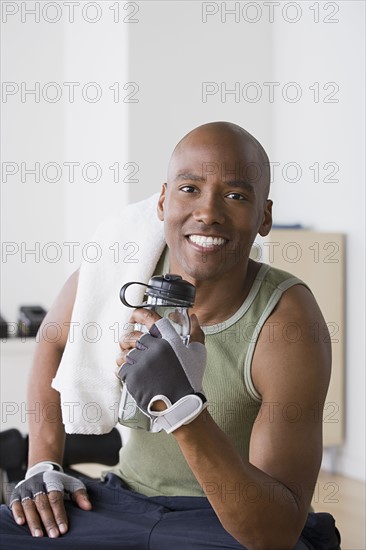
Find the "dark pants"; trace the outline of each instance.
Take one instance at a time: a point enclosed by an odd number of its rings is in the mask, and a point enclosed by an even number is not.
[[[205,550],[217,549],[240,550],[244,548],[223,529],[207,499],[199,497],[147,497],[126,489],[122,481],[113,474],[109,474],[104,482],[83,480],[87,486],[88,493],[93,506],[93,511],[82,511],[73,502],[65,501],[69,522],[69,530],[67,534],[56,539],[31,537],[27,526],[17,526],[8,507],[4,505],[0,509],[0,548],[4,550],[64,548],[79,550],[110,550],[114,549],[133,550]],[[339,541],[332,516],[328,514],[309,514],[307,522],[300,539],[294,550],[339,550]]]

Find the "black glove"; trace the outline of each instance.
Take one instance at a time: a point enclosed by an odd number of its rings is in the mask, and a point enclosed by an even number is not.
[[[152,431],[156,432],[162,429],[170,433],[184,424],[187,424],[197,417],[206,405],[206,400],[202,387],[202,383],[206,362],[206,348],[202,343],[192,342],[186,347],[168,319],[164,318],[156,322],[151,328],[149,334],[144,334],[136,344],[136,348],[127,353],[126,360],[118,372],[118,376],[126,385],[128,391],[135,401],[138,407],[153,420]],[[168,406],[164,411],[153,411],[153,404],[160,399]]]

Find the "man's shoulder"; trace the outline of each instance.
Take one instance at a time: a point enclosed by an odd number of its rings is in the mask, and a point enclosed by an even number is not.
[[[299,287],[306,289],[306,294],[311,295],[311,291],[305,281],[289,272],[277,268],[268,264],[263,263],[261,264],[254,264],[255,276],[251,291],[251,295],[255,298],[256,302],[263,310],[263,315],[267,315],[279,309],[279,302],[285,303],[289,294],[288,294],[291,289]]]
[[[321,326],[326,333],[326,323],[316,299],[306,282],[289,272],[279,269],[263,263],[256,277],[261,280],[260,288],[258,294],[269,313],[262,328],[261,341],[262,346],[267,341],[266,334],[269,339],[274,338],[278,343],[288,344],[290,342],[295,343],[299,341],[310,343],[314,335],[314,326]],[[270,327],[271,331],[264,329]],[[277,334],[278,338],[273,337]]]
[[[316,332],[314,327],[321,327],[323,331],[327,332],[327,326],[320,308],[315,297],[309,288],[302,280],[290,275],[290,278],[286,279],[276,287],[287,287],[282,289],[280,297],[277,302],[276,306],[268,317],[264,326],[275,327],[272,331],[263,331],[263,334],[277,334],[275,341],[279,344],[283,344],[285,347],[290,344],[306,344],[310,346],[315,343],[314,339]],[[328,347],[328,342],[324,338],[325,347]],[[266,338],[262,336],[262,344],[265,342]],[[271,346],[273,351],[275,346]]]
[[[293,274],[287,271],[278,268],[272,265],[263,263],[258,273],[257,278],[261,279],[264,284],[273,288],[277,288],[280,290],[284,291],[291,287],[295,285],[302,285],[308,288],[306,282],[301,279]]]
[[[289,373],[295,373],[299,383],[303,380],[304,385],[315,368],[316,374],[313,375],[322,379],[325,388],[329,382],[331,358],[330,339],[325,320],[314,296],[305,284],[294,284],[283,292],[275,307],[264,323],[258,341],[252,363],[252,375],[254,384],[259,394],[263,396],[272,391],[277,378],[290,379]],[[317,337],[320,329],[323,338]]]

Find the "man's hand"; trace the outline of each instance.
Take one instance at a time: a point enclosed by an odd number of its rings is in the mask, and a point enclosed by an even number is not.
[[[119,368],[126,361],[126,357],[130,350],[134,349],[136,347],[136,343],[144,333],[140,331],[134,330],[123,335],[119,342],[120,348],[121,349],[120,354],[116,357],[116,362]],[[148,331],[153,324],[161,318],[156,312],[147,308],[136,308],[133,312],[129,321],[130,324],[144,325]],[[117,369],[116,376],[119,370]]]
[[[66,533],[68,529],[68,522],[63,500],[64,493],[68,493],[82,510],[90,510],[92,506],[88,498],[85,486],[80,480],[65,474],[60,466],[49,462],[41,462],[29,469],[24,480],[18,483],[11,494],[9,507],[18,526],[27,523],[33,537],[43,537],[43,525],[48,536],[54,538]]]
[[[139,310],[135,310],[133,320],[149,326],[149,332],[136,339],[136,333],[128,338],[129,344],[123,343],[125,350],[122,346],[122,357],[124,362],[118,372],[118,376],[126,385],[128,390],[141,410],[153,419],[153,432],[162,429],[170,433],[182,425],[190,422],[199,415],[205,406],[206,400],[202,387],[202,382],[206,361],[206,350],[203,344],[204,335],[200,328],[197,317],[192,315],[192,339],[188,347],[184,346],[179,336],[168,320],[159,318],[154,323],[154,312],[143,313]],[[130,349],[126,354],[127,344]]]
[[[136,330],[123,335],[119,342],[121,350],[115,361],[119,367],[126,362],[126,357],[129,351],[136,347],[136,342],[141,338],[144,333]],[[147,308],[136,308],[134,311],[129,321],[132,324],[137,324],[144,325],[148,332],[155,322],[162,318],[161,316],[154,311]],[[198,318],[194,314],[190,316],[191,322],[190,342],[198,342],[204,344],[205,340],[204,334],[199,324]]]

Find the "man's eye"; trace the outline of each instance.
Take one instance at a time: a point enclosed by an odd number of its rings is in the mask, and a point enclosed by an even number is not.
[[[228,194],[227,193],[226,197],[231,198],[235,200],[245,200],[245,198],[242,194],[233,192]]]
[[[187,185],[182,187],[181,186],[180,190],[186,193],[191,193],[195,192],[195,188],[193,186]]]

